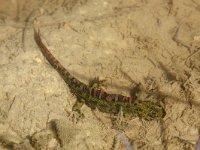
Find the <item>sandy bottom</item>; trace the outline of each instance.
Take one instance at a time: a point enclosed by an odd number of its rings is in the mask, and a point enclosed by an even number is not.
[[[0,0],[0,118],[0,149],[29,150],[108,150],[189,150],[200,149],[199,133],[200,123],[200,20],[200,0],[168,0],[164,1],[152,0],[27,0]],[[68,87],[59,75],[49,64],[42,55],[33,38],[33,27],[40,28],[42,38],[44,42],[55,56],[72,74],[85,83],[95,77],[106,80],[104,89],[112,93],[128,95],[135,83],[142,83],[143,100],[158,100],[166,110],[166,116],[160,121],[147,121],[137,118],[117,120],[118,126],[115,126],[109,114],[102,113],[97,110],[93,111],[84,105],[81,110],[85,118],[78,118],[72,112],[73,105],[77,98],[71,94]]]

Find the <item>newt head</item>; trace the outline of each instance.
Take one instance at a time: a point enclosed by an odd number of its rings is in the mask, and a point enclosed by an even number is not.
[[[164,109],[159,103],[150,101],[139,101],[139,102],[127,105],[124,110],[125,115],[132,116],[137,116],[144,119],[145,120],[151,121],[152,120],[157,120],[161,119],[165,117],[166,113]]]
[[[150,101],[143,101],[137,104],[137,106],[138,110],[137,108],[138,111],[136,112],[139,118],[140,117],[144,119],[149,121],[152,120],[157,120],[161,119],[165,117],[166,113],[164,109],[159,103]]]

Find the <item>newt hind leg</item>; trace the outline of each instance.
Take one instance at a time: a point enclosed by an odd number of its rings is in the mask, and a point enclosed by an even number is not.
[[[78,122],[78,121],[83,119],[84,117],[84,115],[81,111],[81,109],[84,103],[85,102],[80,99],[78,97],[75,103],[72,108],[72,112],[68,113],[71,114],[69,116],[75,124],[76,123]]]
[[[90,103],[87,104],[87,101],[84,101],[81,97],[77,96],[75,97],[77,97],[77,101],[75,103],[72,108],[72,114],[69,116],[73,117],[73,121],[74,119],[76,123],[77,122],[81,119],[84,118],[84,114],[81,111],[81,109],[84,104],[89,105],[89,106],[92,110],[92,111],[96,109],[96,105],[94,102],[94,104],[90,102]],[[105,81],[106,80],[101,80],[97,77],[93,79],[89,82],[89,87],[96,88],[100,88],[103,84]]]
[[[92,79],[89,83],[89,87],[96,88],[102,88],[100,87],[104,86],[104,82],[107,80],[100,80],[99,77],[96,77]]]
[[[84,104],[84,102],[77,100],[73,106],[72,109],[72,111],[79,112],[77,113],[81,114],[81,109]]]

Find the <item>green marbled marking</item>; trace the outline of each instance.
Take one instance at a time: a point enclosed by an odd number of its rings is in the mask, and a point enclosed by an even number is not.
[[[148,120],[160,119],[164,117],[166,113],[165,112],[164,108],[158,103],[150,101],[142,101],[134,103],[131,104],[119,101],[115,102],[114,101],[110,102],[106,100],[100,99],[97,98],[90,95],[83,91],[82,92],[79,88],[75,88],[72,90],[76,93],[80,93],[78,95],[84,100],[85,104],[91,108],[92,109],[96,109],[96,107],[99,111],[107,113],[118,114],[121,108],[123,111],[124,116],[134,117],[138,117]]]

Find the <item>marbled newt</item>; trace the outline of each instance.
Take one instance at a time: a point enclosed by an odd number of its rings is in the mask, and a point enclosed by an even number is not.
[[[99,111],[107,113],[118,114],[120,110],[122,110],[124,116],[137,117],[144,118],[142,119],[149,120],[157,120],[163,118],[166,114],[164,109],[158,102],[146,101],[142,101],[135,98],[125,96],[118,94],[111,94],[98,87],[92,86],[97,83],[98,85],[98,81],[94,82],[93,85],[87,85],[77,79],[70,74],[60,62],[56,59],[42,42],[39,31],[40,30],[36,31],[35,29],[34,35],[35,41],[39,47],[45,58],[46,58],[53,68],[57,70],[57,71],[61,76],[69,87],[72,93],[77,96],[77,102],[78,100],[80,104],[84,103],[85,104],[92,109],[96,109],[96,107]]]

